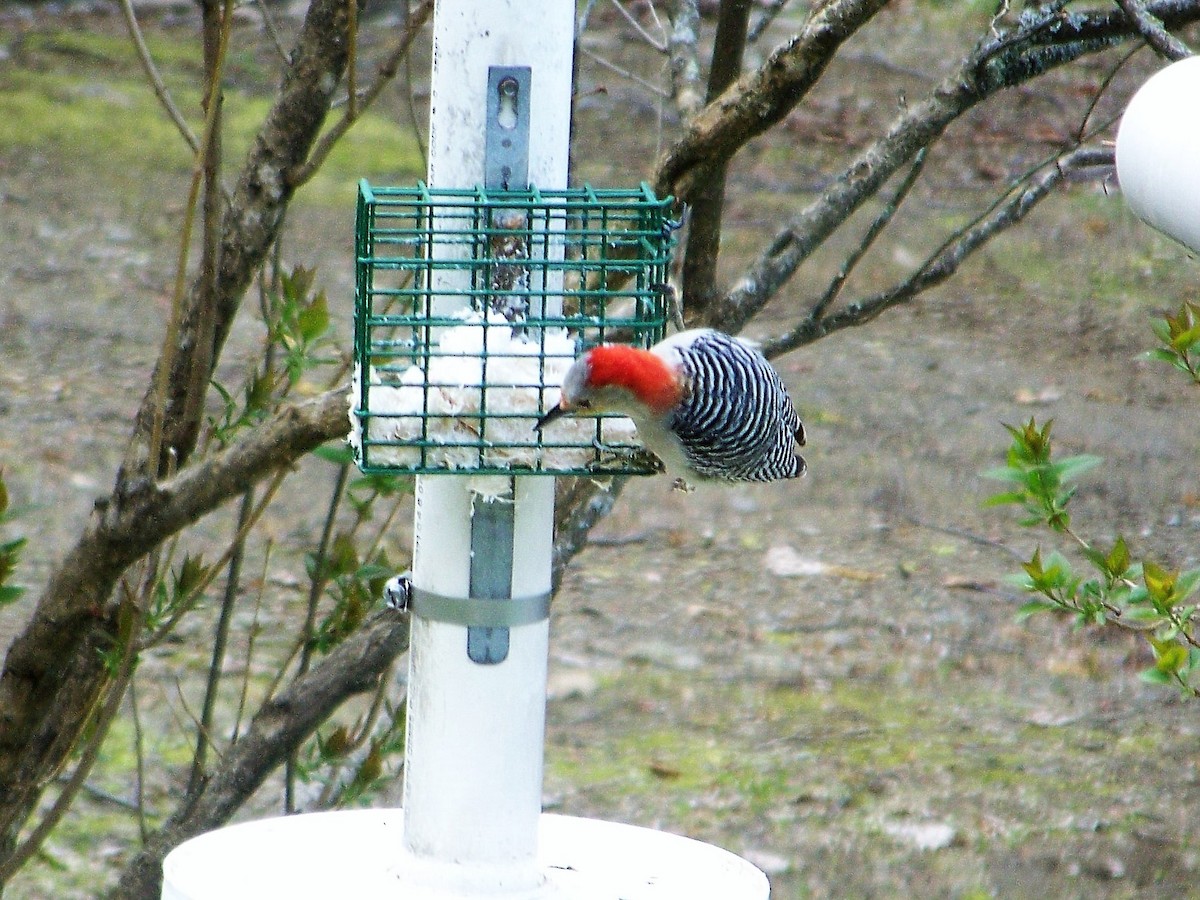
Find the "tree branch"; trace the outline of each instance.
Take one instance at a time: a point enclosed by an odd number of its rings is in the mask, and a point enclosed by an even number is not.
[[[199,154],[200,150],[199,140],[174,102],[169,90],[159,74],[136,18],[132,5],[132,0],[119,0],[119,5],[128,30],[135,47],[140,63],[154,91],[166,113],[194,154]]]
[[[43,790],[67,758],[85,722],[79,711],[91,709],[109,685],[100,651],[110,649],[118,628],[116,607],[108,600],[123,570],[171,536],[274,471],[290,465],[318,445],[347,433],[345,385],[305,402],[288,405],[232,446],[164,482],[144,485],[118,503],[101,504],[99,521],[88,528],[51,576],[29,622],[10,646],[0,681],[0,833],[6,837],[5,854],[15,845],[15,836]]]
[[[225,824],[241,804],[281,764],[291,750],[301,744],[350,696],[374,689],[394,659],[408,647],[409,617],[389,610],[376,613],[305,674],[296,678],[289,687],[264,704],[243,736],[226,751],[219,765],[202,785],[190,804],[176,812],[127,865],[111,897],[132,900],[160,896],[162,859],[180,842]]]
[[[708,324],[735,334],[763,308],[810,254],[921,149],[930,146],[954,120],[978,103],[1005,88],[1019,85],[1065,63],[1128,38],[1132,32],[1122,12],[1068,16],[1049,8],[1035,18],[1025,20],[1019,29],[982,42],[960,65],[959,70],[936,86],[926,98],[905,110],[884,135],[856,156],[817,199],[787,224],[711,312]],[[1165,1],[1150,6],[1171,21],[1200,19],[1200,5]]]
[[[1031,178],[1016,185],[979,218],[946,241],[907,278],[890,288],[849,305],[833,314],[824,317],[816,306],[806,318],[784,334],[764,342],[763,351],[768,357],[777,356],[845,328],[864,324],[888,309],[907,302],[923,292],[951,277],[966,258],[997,235],[1020,222],[1059,185],[1081,170],[1114,164],[1112,149],[1080,148],[1052,162]]]
[[[293,187],[298,187],[308,181],[319,169],[334,146],[364,114],[398,73],[400,64],[407,56],[412,43],[423,27],[432,12],[434,4],[433,0],[424,0],[410,13],[406,26],[395,47],[380,66],[375,79],[362,95],[349,104],[343,116],[321,136],[305,163],[291,175],[290,182]]]
[[[568,565],[574,557],[586,547],[591,529],[610,512],[628,481],[628,477],[615,477],[606,482],[598,482],[589,478],[559,479],[555,505],[555,536],[552,567],[552,590],[557,593]]]
[[[1170,34],[1159,19],[1147,10],[1146,4],[1138,0],[1115,0],[1136,30],[1159,55],[1170,60],[1179,60],[1192,55],[1190,49],[1181,41]]]
[[[697,0],[673,0],[670,10],[671,32],[668,40],[667,49],[671,79],[671,96],[683,121],[688,121],[704,104],[699,57],[697,48],[700,18]]]
[[[830,0],[813,13],[799,35],[775,51],[758,70],[743,77],[695,116],[684,134],[659,161],[654,182],[660,197],[672,193],[688,201],[694,186],[691,177],[697,166],[726,162],[748,141],[780,121],[817,81],[843,42],[865,24],[886,4],[887,0]]]
[[[682,287],[685,323],[702,321],[717,294],[717,277],[724,212],[727,165],[724,161],[696,168],[693,181],[695,186],[691,194],[688,234],[682,267]],[[721,0],[706,99],[710,103],[719,96],[737,79],[741,72],[751,6],[750,0]]]
[[[209,294],[202,276],[191,285],[174,351],[162,355],[157,368],[167,367],[163,381],[169,388],[164,407],[160,458],[151,459],[153,425],[158,404],[153,387],[142,401],[118,482],[118,497],[126,482],[161,476],[172,465],[182,466],[195,446],[201,423],[198,404],[193,403],[188,392],[198,360],[206,360],[209,374],[217,362],[245,292],[275,238],[294,190],[294,173],[302,168],[325,120],[333,94],[345,71],[348,51],[346,3],[342,0],[312,0],[272,107],[249,152],[221,225],[220,263]],[[211,338],[202,342],[197,339],[203,322],[211,315]]]

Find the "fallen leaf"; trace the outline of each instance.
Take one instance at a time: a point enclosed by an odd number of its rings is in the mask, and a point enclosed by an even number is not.
[[[671,780],[679,778],[682,774],[682,770],[664,763],[656,762],[652,762],[648,764],[648,769],[653,776],[665,780]]]
[[[1036,392],[1027,388],[1019,388],[1014,395],[1014,400],[1018,403],[1025,405],[1045,405],[1058,401],[1062,396],[1061,389],[1053,385],[1049,385]]]
[[[826,564],[818,560],[803,557],[793,548],[787,545],[777,545],[768,549],[764,556],[764,567],[773,575],[784,578],[813,576],[825,574],[828,568]]]
[[[829,565],[827,569],[828,574],[852,580],[867,582],[879,580],[884,576],[880,573],[839,565]]]
[[[943,579],[941,583],[943,587],[950,589],[958,589],[982,592],[991,592],[997,590],[997,583],[993,581],[981,580],[967,576],[955,576],[951,575]]]
[[[883,827],[884,832],[897,841],[911,846],[918,850],[927,851],[943,849],[951,846],[957,835],[953,827],[945,823],[884,822]]]

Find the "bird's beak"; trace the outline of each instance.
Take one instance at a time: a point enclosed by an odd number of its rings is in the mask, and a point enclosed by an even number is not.
[[[560,400],[560,403],[545,413],[534,425],[534,430],[540,431],[548,424],[567,414],[570,410]]]

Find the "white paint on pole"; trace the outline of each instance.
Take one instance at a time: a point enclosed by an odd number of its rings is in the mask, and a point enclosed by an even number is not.
[[[567,187],[574,28],[574,3],[566,0],[440,0],[435,7],[432,75],[431,80],[428,182],[439,188],[469,188],[483,182],[487,71],[490,66],[531,66],[533,121],[529,151],[529,181],[541,188]]]
[[[396,869],[403,882],[470,896],[536,889],[545,879],[537,864],[537,828],[541,805],[548,620],[510,628],[508,654],[501,664],[479,665],[467,657],[467,627],[413,616],[410,654],[408,728],[406,739],[404,847]],[[567,187],[574,11],[572,0],[439,0],[435,8],[428,183],[436,189],[476,187],[484,182],[488,71],[491,66],[530,66],[529,182],[544,189]],[[413,570],[413,589],[463,599],[470,595],[472,501],[478,484],[475,478],[435,475],[418,477]],[[550,589],[554,487],[552,478],[515,478],[512,577],[512,597],[534,596]],[[449,269],[433,283],[434,290],[459,291],[463,274]],[[439,315],[466,301],[462,295],[436,300]]]
[[[510,628],[509,654],[503,663],[479,666],[467,657],[467,628],[413,617],[411,642],[404,801],[406,820],[404,848],[414,859],[400,861],[405,882],[451,885],[464,892],[536,888],[542,877],[536,866],[537,824],[541,806],[548,620]],[[470,520],[474,478],[428,475],[418,479],[413,585],[442,596],[467,597],[470,562]],[[549,590],[552,547],[553,478],[516,478],[513,577],[513,596],[532,596]]]
[[[1116,162],[1121,191],[1133,212],[1152,226],[1178,240],[1193,250],[1200,251],[1200,82],[1200,57],[1191,57],[1172,64],[1152,76],[1132,98],[1122,119],[1116,142]]]

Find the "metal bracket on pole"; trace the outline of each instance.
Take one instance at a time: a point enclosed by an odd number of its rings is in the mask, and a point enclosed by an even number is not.
[[[528,186],[531,68],[526,66],[491,66],[488,71],[487,110],[485,132],[484,186],[488,189],[525,190]]]
[[[488,70],[487,106],[485,124],[484,187],[489,190],[525,190],[528,186],[531,68],[526,66],[491,66]],[[513,488],[512,499],[485,500],[476,493],[472,500],[470,597],[475,600],[511,602],[515,504],[515,481],[509,481]],[[509,650],[509,627],[472,625],[468,629],[467,654],[476,664],[496,664],[506,660]],[[499,617],[502,622],[507,613]]]
[[[499,499],[485,498],[479,494],[472,495],[470,586],[470,598],[506,605],[511,602],[515,513],[515,484],[513,497]],[[498,664],[508,657],[510,632],[506,627],[470,626],[467,635],[467,653],[472,662],[479,664]]]

